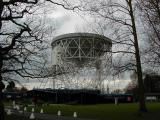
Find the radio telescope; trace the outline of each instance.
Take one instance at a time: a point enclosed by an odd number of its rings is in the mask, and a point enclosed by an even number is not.
[[[107,76],[111,75],[112,59],[111,49],[112,47],[112,43],[110,39],[104,36],[96,34],[88,33],[68,33],[70,34],[65,34],[54,38],[51,44],[52,46],[52,66],[50,70],[49,76],[52,77],[53,87],[54,88],[83,89],[98,89],[102,90],[103,88],[103,81],[107,79]]]

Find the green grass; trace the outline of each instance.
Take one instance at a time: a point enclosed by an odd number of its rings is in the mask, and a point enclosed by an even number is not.
[[[4,106],[11,106],[12,105],[12,101],[3,101]]]
[[[138,104],[136,103],[131,103],[129,104],[119,104],[119,106],[115,106],[114,104],[105,104],[87,105],[72,105],[54,104],[50,105],[44,104],[43,106],[39,106],[35,107],[35,112],[39,112],[41,108],[43,108],[45,113],[57,115],[57,111],[60,110],[61,110],[63,116],[73,116],[73,112],[75,112],[75,110],[78,114],[78,117],[83,118],[91,118],[99,120],[122,120],[120,119],[124,120],[128,119],[133,120],[160,120],[160,103],[147,103],[148,112],[143,114],[137,112],[138,110]],[[5,104],[6,106],[11,105],[10,102],[5,102]],[[31,108],[33,107],[27,107],[28,111],[31,111]]]
[[[143,114],[137,112],[138,110],[138,104],[136,103],[133,103],[129,104],[121,104],[118,106],[113,105],[115,104],[105,104],[87,105],[48,105],[44,105],[41,107],[36,107],[34,111],[39,112],[41,108],[43,108],[45,113],[51,114],[55,114],[56,115],[58,110],[61,110],[63,116],[72,116],[75,111],[78,113],[78,117],[85,118],[91,118],[99,120],[128,120],[126,119],[133,120],[160,120],[160,103],[147,103],[148,112]],[[31,110],[31,107],[27,109]]]

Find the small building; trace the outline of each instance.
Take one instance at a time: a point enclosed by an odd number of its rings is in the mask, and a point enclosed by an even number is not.
[[[29,91],[28,90],[27,94],[29,98],[32,98],[36,96],[39,100],[43,100],[43,101],[51,103],[62,104],[62,103],[65,104],[93,104],[98,102],[98,96],[100,93],[100,91],[98,90],[89,90],[83,89],[85,90],[81,89],[50,89],[52,90],[44,89],[37,89]]]
[[[33,98],[35,97],[39,99],[37,100],[42,100],[49,103],[60,104],[90,104],[107,103],[114,103],[115,96],[116,97],[117,97],[119,101],[119,102],[124,103],[128,103],[133,102],[133,95],[131,94],[101,94],[100,90],[80,89],[35,89],[27,92],[28,98]]]
[[[146,100],[155,101],[160,101],[160,75],[146,75],[144,79],[144,83],[145,89]]]

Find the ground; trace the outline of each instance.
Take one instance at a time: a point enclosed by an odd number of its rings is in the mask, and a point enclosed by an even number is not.
[[[21,117],[14,115],[10,115],[12,116],[6,116],[6,118],[5,116],[6,120],[29,120],[29,119],[25,117]]]
[[[56,115],[58,110],[61,110],[63,116],[73,116],[73,112],[77,112],[79,118],[87,118],[101,120],[128,120],[126,119],[133,120],[160,120],[160,103],[147,103],[147,107],[149,111],[146,113],[140,114],[142,113],[137,112],[138,110],[138,104],[136,103],[127,103],[125,104],[120,104],[117,106],[116,106],[113,104],[105,104],[87,105],[57,105],[51,104],[53,105],[46,105],[40,106],[35,107],[35,112],[39,112],[41,108],[43,108],[45,113],[49,114],[53,114]],[[28,111],[31,111],[31,108],[33,107],[28,107]],[[12,120],[14,120],[13,117]],[[8,118],[7,120],[9,120]]]

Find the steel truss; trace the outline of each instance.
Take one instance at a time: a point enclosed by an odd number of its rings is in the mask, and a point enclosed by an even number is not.
[[[112,60],[112,56],[111,49],[112,45],[110,40],[107,38],[103,36],[92,34],[86,34],[77,36],[77,33],[76,35],[72,34],[73,35],[68,35],[67,37],[63,36],[61,38],[57,39],[52,42],[52,49],[53,49],[58,46],[60,49],[60,56],[58,59],[58,63],[55,65],[53,65],[51,71],[49,72],[49,76],[53,78],[52,80],[54,88],[59,88],[84,89],[103,89],[102,86],[103,81],[107,79],[107,77],[111,74]]]

